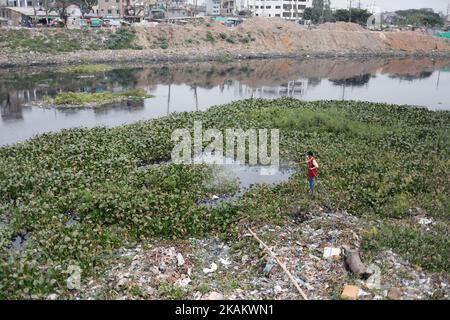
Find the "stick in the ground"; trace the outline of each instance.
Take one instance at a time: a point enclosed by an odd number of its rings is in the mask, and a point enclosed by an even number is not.
[[[268,251],[288,276],[291,281],[299,292],[301,296],[302,296],[304,300],[308,300],[307,296],[305,294],[300,287],[297,282],[292,275],[287,269],[283,262],[279,260],[279,259],[269,247],[252,231],[250,227],[248,227],[248,230],[253,237]]]

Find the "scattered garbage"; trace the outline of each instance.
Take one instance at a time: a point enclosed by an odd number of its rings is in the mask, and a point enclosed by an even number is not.
[[[58,295],[56,294],[51,294],[47,296],[47,300],[56,300],[58,299]]]
[[[357,300],[358,298],[360,289],[356,286],[352,285],[345,285],[343,290],[341,296],[342,299],[353,300]]]
[[[184,258],[181,253],[178,253],[177,256],[177,265],[179,266],[183,266],[185,262]]]
[[[165,298],[158,287],[168,285],[180,288],[186,299],[225,299],[230,300],[253,299],[277,299],[286,300],[302,298],[286,272],[282,272],[275,258],[276,256],[292,276],[295,282],[307,295],[309,299],[330,299],[336,291],[345,299],[377,300],[388,299],[425,299],[433,295],[443,299],[450,299],[450,286],[448,276],[429,273],[418,268],[391,250],[382,251],[372,258],[364,273],[352,283],[346,283],[348,272],[346,266],[349,254],[361,259],[358,239],[366,226],[359,218],[351,215],[344,211],[330,212],[326,209],[320,210],[313,208],[308,220],[301,224],[291,223],[282,226],[270,225],[255,227],[254,234],[268,243],[270,252],[261,244],[261,251],[254,246],[248,246],[248,242],[253,240],[242,234],[240,238],[228,242],[214,237],[171,242],[171,247],[156,240],[143,246],[121,249],[117,256],[126,257],[106,271],[104,279],[95,279],[94,283],[83,281],[83,290],[77,291],[88,299],[97,297],[110,288],[114,288],[114,299],[130,299],[137,298],[129,288],[137,285],[149,300]],[[342,260],[322,258],[325,252],[336,254],[336,250],[324,249],[324,247],[341,249]],[[386,266],[389,271],[381,277],[380,265]],[[180,257],[183,257],[184,263],[179,267]],[[344,290],[346,285],[358,288],[348,288]]]
[[[206,273],[206,274],[215,272],[218,268],[217,264],[213,262],[213,264],[212,262],[210,268],[203,268],[203,272]]]
[[[273,269],[276,264],[276,263],[273,259],[269,259],[266,264],[263,270],[264,275],[267,277],[269,276]]]
[[[359,289],[358,293],[358,297],[363,298],[371,295],[370,294],[370,293],[363,290],[364,289]]]
[[[31,238],[31,234],[30,230],[25,232],[14,235],[11,242],[11,248],[16,251],[18,252],[24,249],[28,243]]]
[[[215,291],[211,292],[206,296],[205,300],[223,300],[224,298],[224,297],[221,293],[217,292],[213,292]]]
[[[401,293],[400,289],[393,287],[395,288],[391,288],[388,293],[387,298],[391,300],[400,300],[401,298]]]
[[[341,249],[339,248],[329,247],[325,247],[323,253],[323,258],[326,259],[333,259],[340,258],[341,253]]]
[[[366,280],[366,284],[367,288],[371,289],[380,290],[381,288],[381,271],[379,267],[374,264],[370,264],[366,271],[369,275],[370,274],[369,278]]]
[[[181,278],[176,281],[176,284],[181,287],[185,287],[191,283],[193,281],[188,277],[183,277],[185,278]]]
[[[281,286],[280,285],[276,285],[274,288],[274,294],[277,295],[283,291]]]
[[[428,225],[433,223],[433,220],[428,218],[420,218],[418,221],[419,224],[424,225]]]

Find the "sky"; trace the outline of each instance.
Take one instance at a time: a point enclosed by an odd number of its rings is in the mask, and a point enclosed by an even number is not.
[[[370,8],[375,1],[376,11],[392,11],[405,9],[424,8],[433,8],[437,12],[441,12],[446,13],[448,4],[450,4],[450,0],[360,0],[362,8]],[[331,0],[332,8],[347,8],[348,6],[349,0]],[[359,0],[352,0],[352,6],[354,7],[358,6]]]

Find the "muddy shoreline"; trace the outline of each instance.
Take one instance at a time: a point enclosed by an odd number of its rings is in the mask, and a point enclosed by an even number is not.
[[[407,58],[415,58],[450,59],[450,52],[414,52],[396,51],[374,52],[296,52],[292,53],[280,52],[230,52],[193,54],[192,52],[179,54],[175,52],[167,53],[161,53],[154,50],[103,50],[99,51],[84,51],[72,52],[65,54],[36,55],[33,57],[23,55],[19,56],[0,56],[0,69],[15,68],[34,66],[54,66],[91,63],[118,63],[169,62],[205,62],[210,61],[229,62],[239,60],[266,59],[272,59],[293,58],[300,59],[304,58],[325,59],[336,58],[353,59],[396,58],[400,59]]]

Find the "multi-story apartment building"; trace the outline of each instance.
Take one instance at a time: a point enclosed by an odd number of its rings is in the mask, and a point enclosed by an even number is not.
[[[33,0],[7,0],[6,3],[7,6],[10,7],[33,7]]]
[[[308,7],[312,7],[312,0],[248,0],[249,3],[248,8],[253,12],[255,16],[272,17],[279,17],[283,18],[287,20],[296,20],[301,21],[303,17],[304,10]]]
[[[124,5],[124,4],[122,0],[98,0],[97,8],[97,12],[96,13],[101,16],[107,16],[113,18],[117,18],[123,16],[124,12],[123,13]]]
[[[219,16],[221,13],[221,0],[206,0],[206,14],[208,15],[215,16]]]

